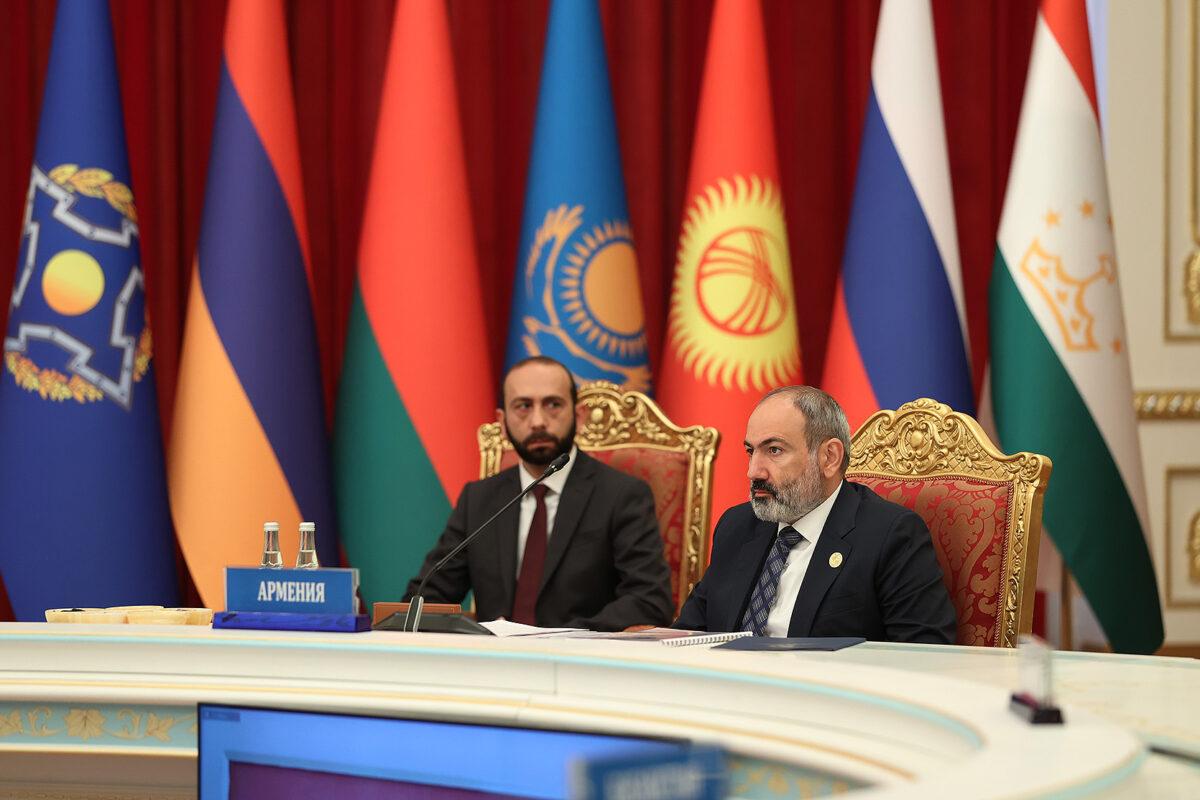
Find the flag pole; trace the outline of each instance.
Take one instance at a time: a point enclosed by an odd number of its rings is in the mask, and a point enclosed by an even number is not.
[[[1073,581],[1069,570],[1064,559],[1061,564],[1060,595],[1060,650],[1073,650],[1073,630],[1072,591]]]

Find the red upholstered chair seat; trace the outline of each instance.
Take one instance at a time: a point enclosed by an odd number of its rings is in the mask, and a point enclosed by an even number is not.
[[[1043,495],[1053,466],[1046,456],[1025,452],[1007,455],[998,450],[975,420],[936,401],[922,398],[872,415],[852,437],[848,479],[868,486],[886,499],[912,509],[925,520],[958,618],[957,644],[1015,647],[1019,635],[1031,631]]]
[[[685,453],[655,449],[650,447],[631,447],[629,448],[588,451],[589,455],[623,472],[644,480],[649,486],[654,497],[657,517],[664,542],[664,555],[671,570],[672,597],[678,597],[682,569],[685,559],[685,536],[684,523],[685,501],[688,485],[689,458]],[[515,465],[516,457],[514,451],[506,451],[501,461],[501,469]]]
[[[911,509],[923,518],[929,527],[946,585],[958,614],[958,644],[997,646],[1002,625],[1004,562],[1009,530],[1007,521],[1013,486],[1007,482],[945,477],[931,477],[906,480],[876,476],[859,476],[854,481],[867,485],[883,498]]]
[[[624,391],[609,383],[597,382],[581,387],[578,398],[585,414],[576,434],[576,445],[596,459],[647,482],[653,494],[677,611],[682,605],[707,566],[707,548],[711,502],[710,487],[711,468],[720,437],[714,428],[699,426],[681,428],[673,424],[647,396],[635,391]],[[480,426],[481,477],[490,476],[517,463],[516,455],[496,422]]]

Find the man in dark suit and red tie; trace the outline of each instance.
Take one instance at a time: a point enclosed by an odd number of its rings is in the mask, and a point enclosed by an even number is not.
[[[513,497],[543,475],[550,463],[566,452],[570,461],[493,522],[494,529],[483,533],[429,580],[424,593],[427,601],[459,603],[472,590],[479,621],[501,618],[544,627],[574,627],[613,631],[637,625],[666,625],[673,615],[670,581],[652,495],[646,483],[593,459],[574,446],[578,398],[573,377],[563,364],[542,355],[517,362],[504,377],[497,416],[519,457],[519,464],[487,479],[466,484],[442,534],[405,593],[410,597],[431,567]]]
[[[871,640],[954,643],[956,632],[956,616],[924,521],[912,511],[883,499],[867,487],[843,480],[849,460],[850,431],[845,414],[831,395],[810,386],[790,386],[768,392],[749,417],[745,445],[749,457],[750,501],[727,510],[716,525],[711,563],[684,606],[674,627],[715,632],[750,631],[759,636],[824,637],[861,636]]]

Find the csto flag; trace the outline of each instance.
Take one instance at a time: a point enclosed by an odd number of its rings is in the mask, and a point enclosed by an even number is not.
[[[937,68],[932,13],[928,0],[911,3],[884,0],[880,12],[854,197],[842,269],[831,324],[823,386],[844,407],[853,431],[879,408],[893,408],[919,397],[931,397],[969,415],[975,413],[960,263]]]
[[[178,537],[193,578],[207,606],[223,608],[223,567],[258,564],[262,550],[262,522],[275,519],[281,524],[284,554],[296,551],[298,522],[316,522],[319,559],[326,566],[337,565],[338,546],[334,536],[327,440],[308,275],[309,253],[282,0],[232,0],[228,7],[215,124],[202,222],[189,296],[169,464],[171,505]]]
[[[1084,0],[1044,0],[1039,13],[990,288],[992,395],[997,432],[1004,449],[1038,451],[1051,457],[1055,467],[1044,502],[1044,523],[1116,651],[1150,653],[1162,645],[1163,629],[1156,579],[1145,537],[1148,530],[1145,492],[1133,409],[1126,336],[1119,290]]]
[[[801,381],[801,358],[787,237],[779,181],[761,7],[758,1],[717,0],[712,18],[670,308],[667,338],[659,378],[660,402],[672,419],[682,424],[706,424],[719,428],[726,454],[715,462],[713,493],[714,519],[728,507],[749,500],[744,458],[738,457],[749,414],[766,390]]]
[[[58,6],[5,341],[5,369],[0,378],[0,565],[16,619],[37,620],[48,607],[176,603],[177,589],[143,275],[140,265],[138,217],[132,193],[107,0],[75,0]]]
[[[630,389],[649,391],[651,383],[637,261],[628,216],[601,22],[595,0],[554,0],[550,12],[513,295],[505,368],[530,355],[548,355],[566,364],[580,381],[606,380]]]
[[[360,569],[361,593],[368,602],[398,598],[442,529],[461,486],[479,475],[479,456],[475,428],[494,416],[492,388],[447,16],[443,0],[400,0],[396,7],[369,186],[336,416],[334,453],[341,537],[350,563]]]

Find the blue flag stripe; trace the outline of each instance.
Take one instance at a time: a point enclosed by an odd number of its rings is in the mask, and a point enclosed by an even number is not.
[[[310,295],[302,255],[293,220],[274,168],[223,64],[215,131],[198,253],[200,281],[215,326],[239,380],[266,433],[302,514],[324,532],[334,531],[321,388]],[[317,537],[320,557],[325,564],[338,564],[336,537],[324,533]]]
[[[882,408],[895,408],[920,396],[930,396],[960,411],[974,413],[974,398],[968,361],[956,308],[943,263],[927,220],[884,121],[874,89],[869,96],[843,269],[847,311],[871,386]]]

